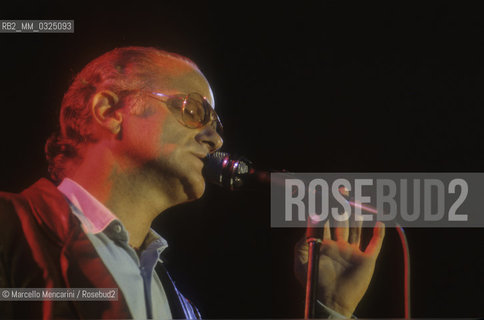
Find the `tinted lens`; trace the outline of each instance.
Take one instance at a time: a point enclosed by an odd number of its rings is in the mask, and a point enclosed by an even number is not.
[[[186,125],[192,128],[199,128],[203,126],[208,123],[207,116],[203,101],[203,97],[197,95],[191,94],[186,97],[184,102],[183,111],[183,119]]]
[[[181,95],[174,96],[168,100],[168,105],[173,108],[181,111],[182,123],[190,128],[200,128],[208,124],[209,124],[216,130],[218,134],[222,135],[222,126],[219,118],[212,107],[204,97],[197,93],[191,93],[185,96]]]
[[[185,96],[181,95],[179,96],[174,96],[169,99],[168,100],[167,102],[168,106],[169,106],[175,110],[178,111],[183,109],[184,102],[185,100]]]

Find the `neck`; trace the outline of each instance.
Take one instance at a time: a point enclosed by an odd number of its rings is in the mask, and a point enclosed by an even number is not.
[[[119,218],[129,233],[129,244],[135,248],[139,248],[147,236],[153,220],[163,211],[179,202],[173,200],[173,190],[169,190],[170,183],[150,178],[156,175],[138,170],[126,170],[124,165],[120,164],[105,147],[99,148],[94,147],[84,154],[83,160],[69,177],[78,183]]]

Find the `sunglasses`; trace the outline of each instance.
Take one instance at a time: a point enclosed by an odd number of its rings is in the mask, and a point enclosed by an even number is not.
[[[211,125],[220,136],[223,132],[223,127],[218,116],[207,99],[198,93],[169,95],[158,92],[142,91],[151,97],[165,104],[172,109],[176,110],[177,119],[182,125],[193,129],[205,127],[207,125]]]

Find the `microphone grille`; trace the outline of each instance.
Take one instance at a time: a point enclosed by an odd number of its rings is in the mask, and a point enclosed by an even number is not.
[[[249,166],[248,161],[244,161],[224,152],[214,152],[206,157],[204,169],[204,175],[207,181],[232,190],[239,187],[243,184],[244,176],[248,174],[250,169]]]
[[[225,157],[229,157],[231,156],[227,153],[218,151],[208,155],[207,157],[209,160],[210,161],[222,161]]]

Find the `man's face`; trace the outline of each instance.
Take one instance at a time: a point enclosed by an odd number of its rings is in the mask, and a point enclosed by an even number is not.
[[[147,94],[139,93],[138,100],[144,111],[134,114],[124,109],[120,153],[124,153],[125,162],[120,169],[132,173],[134,178],[141,179],[168,192],[171,198],[181,202],[196,199],[202,196],[205,186],[205,182],[202,173],[203,163],[202,159],[209,153],[221,147],[223,141],[210,124],[198,129],[188,128],[178,121],[179,117],[175,113],[181,111],[170,108],[165,103],[151,97]],[[214,105],[213,95],[206,79],[197,71],[190,66],[183,62],[176,61],[172,76],[160,78],[155,87],[154,91],[169,95],[198,93],[207,99],[210,104]]]

